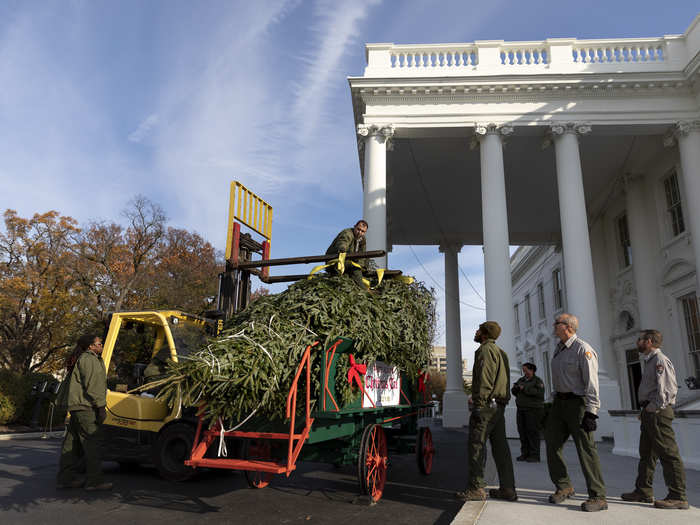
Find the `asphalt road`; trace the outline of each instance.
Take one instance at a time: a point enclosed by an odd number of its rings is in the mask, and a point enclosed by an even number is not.
[[[454,491],[464,489],[466,458],[466,432],[433,427],[433,437],[437,451],[431,476],[419,474],[414,455],[393,456],[384,495],[379,504],[371,505],[359,495],[355,468],[347,467],[336,469],[331,465],[316,463],[301,463],[290,478],[276,476],[268,488],[249,489],[243,474],[229,471],[204,471],[192,480],[182,483],[169,482],[160,478],[153,467],[143,466],[124,471],[115,463],[104,463],[105,477],[116,485],[110,493],[88,493],[81,489],[57,490],[54,485],[61,439],[0,441],[0,521],[3,525],[18,524],[65,524],[88,523],[111,524],[172,522],[177,523],[251,523],[258,524],[331,523],[335,525],[381,523],[404,524],[449,524],[463,505],[453,497]]]

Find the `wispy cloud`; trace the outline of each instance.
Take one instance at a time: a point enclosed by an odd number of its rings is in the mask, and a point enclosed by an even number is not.
[[[361,33],[361,24],[373,7],[379,4],[382,0],[371,0],[364,2],[344,3],[340,10],[336,1],[330,0],[320,0],[316,2],[314,22],[309,30],[316,34],[315,47],[299,59],[306,65],[304,74],[296,87],[296,99],[292,108],[292,114],[298,119],[303,119],[307,124],[305,128],[306,132],[315,128],[328,109],[326,105],[330,85],[344,79],[347,73],[339,66],[350,44],[356,43]]]
[[[128,139],[130,142],[139,143],[143,141],[153,130],[158,123],[159,119],[157,114],[151,114],[143,120],[133,132],[129,134]]]

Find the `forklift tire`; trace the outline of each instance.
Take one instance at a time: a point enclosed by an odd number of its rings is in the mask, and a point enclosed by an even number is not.
[[[194,475],[195,469],[184,464],[185,460],[189,459],[194,441],[195,428],[186,423],[178,422],[166,427],[160,434],[155,444],[154,462],[161,476],[170,481],[185,481]]]

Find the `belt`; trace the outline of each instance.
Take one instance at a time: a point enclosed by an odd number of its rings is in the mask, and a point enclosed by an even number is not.
[[[556,392],[555,394],[555,398],[558,399],[565,400],[576,399],[580,399],[584,397],[571,392],[559,393],[561,392]]]

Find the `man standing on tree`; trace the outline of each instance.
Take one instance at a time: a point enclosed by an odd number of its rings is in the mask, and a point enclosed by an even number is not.
[[[489,439],[499,478],[499,488],[489,490],[490,498],[517,501],[512,460],[506,437],[504,410],[510,399],[509,361],[507,355],[495,342],[501,332],[500,326],[495,321],[488,321],[481,324],[475,334],[474,341],[482,344],[475,353],[473,371],[472,394],[472,409],[469,422],[468,445],[468,478],[466,490],[456,494],[457,498],[469,501],[486,500],[484,471],[485,467],[486,439]]]
[[[347,228],[341,231],[335,238],[326,251],[326,255],[336,255],[341,253],[362,252],[366,252],[366,242],[365,235],[368,228],[368,224],[363,218],[357,222],[353,228]],[[368,261],[366,258],[354,261],[361,266],[359,267],[349,262],[346,265],[344,273],[351,277],[357,284],[364,287],[362,280],[362,271],[367,268]],[[333,264],[327,271],[331,274],[338,275],[338,271]]]

